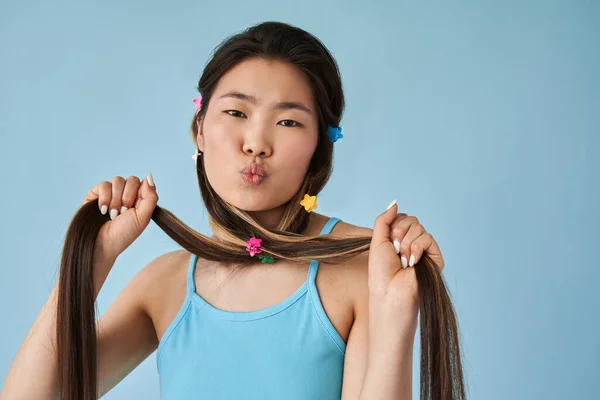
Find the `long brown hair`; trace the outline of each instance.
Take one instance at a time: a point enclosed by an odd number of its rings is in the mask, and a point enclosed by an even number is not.
[[[202,96],[202,107],[191,122],[191,135],[195,144],[198,129],[219,80],[228,70],[248,58],[259,57],[283,61],[295,66],[307,76],[317,105],[319,124],[319,140],[304,181],[295,196],[288,202],[282,218],[274,229],[267,229],[258,224],[249,214],[223,201],[209,184],[201,155],[197,163],[198,182],[215,237],[208,237],[191,229],[168,210],[157,205],[151,218],[165,233],[186,250],[204,259],[246,266],[257,262],[245,251],[245,241],[252,236],[261,237],[263,254],[274,258],[298,262],[314,260],[338,264],[369,249],[371,237],[341,237],[333,234],[311,237],[302,234],[308,226],[309,214],[297,205],[305,192],[315,196],[323,189],[331,174],[333,162],[333,145],[327,137],[327,125],[338,126],[344,110],[344,98],[340,74],[336,62],[325,46],[315,37],[302,29],[279,22],[264,22],[232,36],[220,44],[205,67],[197,88]],[[57,320],[58,379],[61,400],[90,400],[98,397],[97,370],[97,352],[93,272],[94,251],[101,226],[110,220],[109,216],[99,213],[96,202],[91,201],[83,205],[74,216],[67,231],[60,267]],[[432,260],[425,254],[415,266],[419,289],[421,345],[420,399],[465,399],[465,394],[458,336],[458,328],[452,303],[442,276]]]

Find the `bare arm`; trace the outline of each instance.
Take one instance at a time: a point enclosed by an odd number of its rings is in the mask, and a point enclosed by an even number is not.
[[[152,282],[158,271],[165,270],[173,261],[173,257],[163,255],[153,260],[132,279],[97,322],[98,336],[98,367],[99,397],[110,390],[157,348],[157,341],[152,321],[147,314],[143,298],[144,291]],[[38,315],[17,354],[9,371],[0,396],[0,400],[35,399],[58,399],[58,370],[56,350],[56,330],[57,286],[55,286],[47,301]],[[114,263],[99,259],[95,264],[96,273],[95,299]]]
[[[412,375],[413,345],[417,322],[417,309],[408,305],[405,313],[398,314],[398,307],[388,307],[383,299],[370,294],[367,283],[368,275],[367,259],[368,251],[355,258],[352,266],[348,266],[348,272],[352,271],[349,290],[355,295],[354,308],[354,321],[349,336],[345,355],[343,384],[341,400],[362,400],[411,399],[412,387]]]
[[[371,295],[369,303],[369,323],[368,358],[366,371],[359,400],[412,399],[412,377],[413,347],[417,324],[417,312],[408,307],[404,318],[398,316],[397,307],[393,310],[379,298]]]
[[[31,328],[23,342],[9,370],[0,395],[0,399],[58,398],[58,389],[57,385],[58,367],[56,351],[56,322],[58,291],[58,283],[57,283],[33,323]],[[94,264],[95,271],[96,291],[94,298],[96,298],[98,293],[114,263],[110,261],[97,258]]]

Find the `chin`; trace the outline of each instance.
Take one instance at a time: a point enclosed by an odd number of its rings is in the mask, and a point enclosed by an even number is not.
[[[238,209],[250,212],[266,211],[276,207],[280,204],[273,203],[273,197],[267,194],[251,193],[240,191],[232,196],[220,196],[226,201]]]
[[[234,185],[228,185],[224,187],[217,185],[212,186],[215,191],[224,201],[241,210],[249,212],[262,212],[272,210],[285,205],[294,196],[295,192],[286,193],[267,184],[270,182],[265,181],[257,186],[251,186],[244,183],[238,186]]]

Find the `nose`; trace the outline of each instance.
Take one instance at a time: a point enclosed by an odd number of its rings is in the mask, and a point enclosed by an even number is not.
[[[244,144],[243,149],[244,153],[255,156],[264,157],[270,157],[272,153],[272,148],[266,141],[259,139],[252,140],[247,140]]]

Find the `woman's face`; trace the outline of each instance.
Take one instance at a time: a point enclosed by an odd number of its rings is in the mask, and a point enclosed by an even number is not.
[[[282,62],[254,58],[245,61],[228,71],[219,81],[203,120],[200,124],[197,139],[198,148],[202,151],[207,177],[212,187],[222,199],[236,207],[252,213],[266,224],[271,225],[277,222],[284,205],[298,191],[307,171],[312,156],[316,148],[318,136],[318,122],[312,92],[305,75],[294,67]],[[252,164],[259,164],[258,169],[252,169]]]

